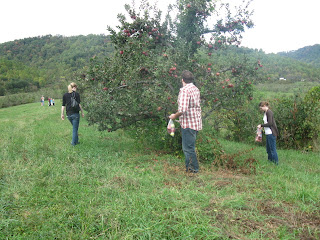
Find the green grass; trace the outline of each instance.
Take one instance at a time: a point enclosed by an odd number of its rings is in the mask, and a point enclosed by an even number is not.
[[[228,149],[228,153],[235,153],[256,147],[246,155],[257,160],[257,174],[247,175],[215,168],[210,164],[201,164],[201,173],[197,175],[189,175],[184,172],[183,160],[179,157],[137,147],[136,142],[121,131],[111,133],[98,131],[81,119],[79,133],[80,145],[74,147],[70,146],[72,128],[68,120],[60,121],[60,108],[61,104],[58,100],[55,107],[40,107],[39,103],[21,105],[0,110],[0,239],[169,239],[320,239],[320,218],[319,205],[320,193],[319,182],[320,176],[319,153],[303,153],[292,150],[279,150],[280,166],[275,166],[267,162],[264,146],[253,146],[221,140],[224,149]]]
[[[260,83],[256,85],[255,84],[255,88],[254,95],[256,99],[257,97],[262,100],[269,99],[273,99],[283,97],[291,97],[295,95],[296,94],[301,94],[303,95],[308,92],[311,88],[319,85],[319,83],[317,82],[290,82],[284,81],[286,82],[277,81],[279,82]]]

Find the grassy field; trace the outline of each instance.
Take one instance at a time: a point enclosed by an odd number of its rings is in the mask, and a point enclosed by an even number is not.
[[[320,164],[319,153],[303,153],[292,150],[278,150],[280,166],[268,163],[264,146],[253,146],[221,140],[221,144],[230,154],[256,147],[247,154],[257,160],[256,174],[247,175],[215,168],[211,165],[201,163],[201,172],[195,176],[184,173],[183,160],[179,157],[140,147],[122,131],[110,133],[97,131],[94,127],[88,126],[85,120],[81,119],[79,133],[81,144],[75,147],[70,146],[72,128],[68,120],[60,121],[60,108],[61,104],[58,100],[55,107],[40,107],[40,103],[28,104],[0,110],[0,239],[140,239],[320,239]]]
[[[264,99],[272,99],[284,97],[291,97],[297,94],[301,94],[303,96],[313,87],[317,86],[320,84],[317,82],[293,82],[279,81],[281,82],[276,82],[260,83],[256,85],[255,86],[255,90],[254,95],[259,98]]]

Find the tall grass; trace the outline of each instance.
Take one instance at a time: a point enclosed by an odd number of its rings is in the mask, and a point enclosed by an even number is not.
[[[111,133],[98,131],[81,118],[79,136],[81,144],[74,147],[70,145],[72,128],[69,122],[60,120],[60,104],[59,100],[54,107],[41,107],[39,103],[21,105],[0,110],[0,239],[169,239],[318,239],[320,235],[319,201],[320,197],[319,178],[320,170],[318,153],[302,153],[291,150],[279,150],[280,165],[276,166],[267,162],[264,146],[252,146],[223,140],[219,141],[229,153],[236,153],[254,147],[253,151],[248,152],[249,157],[257,159],[257,173],[253,175],[245,175],[216,168],[209,164],[201,164],[201,174],[191,175],[184,173],[183,160],[179,157],[149,150],[147,146],[137,146],[136,141],[121,131]]]

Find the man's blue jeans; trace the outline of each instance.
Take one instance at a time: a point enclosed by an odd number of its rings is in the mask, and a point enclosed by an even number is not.
[[[199,171],[199,166],[196,154],[195,149],[196,138],[198,131],[188,128],[185,129],[181,128],[182,138],[182,147],[185,157],[185,159],[186,171],[197,172]]]
[[[78,131],[80,119],[80,115],[79,113],[75,113],[69,116],[68,117],[68,118],[71,123],[73,127],[72,141],[71,144],[74,145],[78,144],[79,143],[78,140]]]
[[[272,162],[273,162],[278,165],[278,157],[276,147],[276,137],[272,134],[268,134],[270,135],[266,135],[266,148],[268,156],[268,160]]]

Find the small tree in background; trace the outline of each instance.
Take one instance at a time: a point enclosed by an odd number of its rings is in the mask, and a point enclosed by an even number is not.
[[[114,56],[107,58],[104,63],[99,63],[93,59],[88,73],[83,75],[81,80],[85,107],[88,112],[87,116],[89,124],[97,124],[100,130],[114,131],[121,128],[135,127],[135,133],[143,137],[150,136],[154,140],[155,138],[165,140],[168,136],[165,129],[169,114],[177,110],[177,97],[181,84],[181,72],[186,69],[194,73],[197,85],[201,92],[201,101],[204,119],[210,116],[214,110],[221,108],[233,109],[251,99],[252,93],[252,83],[256,72],[261,65],[259,61],[247,59],[245,55],[234,55],[230,49],[239,46],[245,28],[250,28],[254,26],[250,18],[252,14],[248,9],[250,4],[244,1],[233,13],[228,3],[218,5],[215,1],[205,0],[177,0],[176,5],[169,5],[167,15],[162,19],[162,12],[155,7],[149,5],[147,1],[142,1],[138,11],[134,6],[125,5],[126,15],[122,14],[117,15],[120,23],[116,30],[108,28],[111,34],[111,40],[115,48]]]

